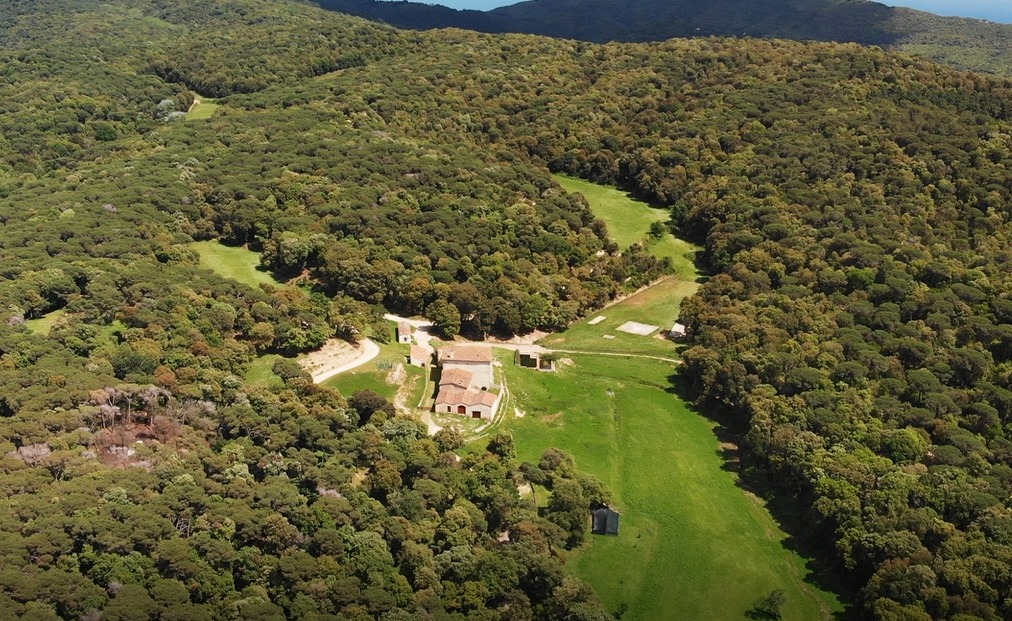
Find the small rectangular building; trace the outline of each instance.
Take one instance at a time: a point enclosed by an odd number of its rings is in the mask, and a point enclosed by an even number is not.
[[[515,363],[519,366],[526,368],[536,369],[540,371],[551,372],[556,371],[556,364],[555,357],[552,355],[533,348],[529,349],[517,348],[515,356]]]
[[[411,345],[408,357],[408,363],[413,366],[422,367],[427,367],[431,358],[430,351],[424,347],[417,345]]]
[[[412,343],[412,338],[413,330],[411,325],[406,321],[400,321],[397,325],[397,342],[403,344],[408,344]]]
[[[669,332],[669,337],[676,340],[683,339],[686,335],[686,326],[680,323],[675,322],[673,326]]]
[[[591,530],[592,534],[599,535],[612,535],[617,536],[619,532],[619,522],[620,514],[609,506],[601,506],[591,511],[592,526]]]

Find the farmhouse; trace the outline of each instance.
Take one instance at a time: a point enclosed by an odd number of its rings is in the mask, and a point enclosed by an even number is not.
[[[494,389],[491,348],[483,346],[457,346],[440,350],[438,358],[441,370],[437,395],[435,401],[435,412],[454,413],[482,419],[491,419],[498,405],[499,395],[491,390]]]
[[[400,321],[397,325],[397,342],[403,344],[412,344],[412,326],[406,321]]]
[[[472,373],[472,386],[481,390],[488,390],[493,387],[492,358],[491,348],[487,346],[452,346],[441,349],[439,353],[439,363],[444,371],[451,369],[461,369]]]

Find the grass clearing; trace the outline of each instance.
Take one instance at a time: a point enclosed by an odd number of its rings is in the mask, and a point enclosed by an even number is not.
[[[349,397],[359,390],[369,389],[397,404],[398,392],[401,391],[401,405],[413,409],[422,397],[425,386],[425,375],[428,370],[406,364],[406,358],[409,352],[409,346],[397,343],[377,343],[381,350],[378,356],[364,365],[340,374],[324,382],[326,386],[337,389],[344,397]],[[398,368],[403,368],[403,377],[398,376]]]
[[[124,333],[128,328],[121,320],[115,319],[108,325],[102,327],[99,334],[100,338],[110,342],[114,342],[118,340],[117,333]]]
[[[556,446],[573,454],[580,469],[600,477],[612,491],[615,507],[623,513],[619,537],[595,537],[572,558],[571,571],[589,583],[612,611],[628,605],[623,621],[666,619],[742,619],[757,599],[778,587],[788,595],[782,619],[799,621],[826,618],[843,608],[833,594],[821,590],[806,581],[805,559],[785,547],[786,536],[760,502],[737,486],[737,475],[724,469],[724,463],[711,421],[698,415],[669,390],[674,365],[651,360],[573,354],[574,366],[563,366],[558,373],[539,373],[508,365],[504,367],[513,398],[509,404],[525,411],[523,419],[510,416],[505,425],[513,431],[520,459],[536,462],[544,448]]]
[[[244,248],[227,246],[217,241],[199,241],[190,245],[199,255],[201,265],[224,277],[233,279],[248,285],[253,288],[259,288],[260,284],[283,285],[268,272],[259,269],[259,253]]]
[[[273,372],[273,364],[282,357],[280,355],[272,354],[256,357],[250,364],[246,371],[244,379],[246,383],[271,387],[279,387],[284,385],[282,378]]]
[[[65,309],[59,309],[34,319],[26,320],[25,325],[28,330],[33,333],[45,336],[49,335],[52,329],[62,321],[66,315]]]
[[[678,315],[678,310],[682,300],[696,291],[698,283],[669,277],[609,307],[600,310],[580,321],[569,326],[566,330],[543,338],[539,343],[549,348],[612,353],[631,353],[676,358],[678,351],[677,345],[665,337]],[[628,321],[634,321],[660,326],[660,331],[651,336],[642,336],[620,332],[616,328]],[[604,320],[592,326],[587,322],[598,316],[605,316]],[[611,339],[604,339],[606,335],[615,337]]]
[[[666,232],[660,239],[651,239],[649,235],[650,226],[655,222],[667,222],[671,215],[664,209],[654,207],[616,188],[594,184],[586,181],[561,175],[553,175],[553,179],[569,193],[579,192],[586,198],[594,215],[606,223],[610,235],[622,249],[639,242],[645,243],[653,256],[660,258],[671,258],[675,274],[685,278],[695,278],[694,255],[699,248]]]
[[[186,115],[186,120],[206,120],[211,118],[217,111],[220,106],[215,99],[202,97],[196,99],[193,105]]]

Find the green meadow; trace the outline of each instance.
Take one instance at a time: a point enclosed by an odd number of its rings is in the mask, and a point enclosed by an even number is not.
[[[215,272],[224,277],[230,278],[246,284],[254,288],[259,288],[260,284],[282,285],[270,273],[259,268],[259,253],[244,248],[228,246],[216,241],[202,241],[191,244],[192,248],[198,253],[201,265]]]
[[[786,593],[783,619],[805,621],[828,618],[843,608],[832,594],[819,589],[808,580],[804,559],[784,546],[786,537],[759,500],[737,486],[737,475],[727,470],[713,424],[669,391],[676,365],[645,359],[574,354],[555,374],[535,372],[510,365],[504,366],[513,400],[508,406],[520,408],[525,416],[508,420],[521,459],[536,462],[544,448],[559,447],[574,455],[578,468],[600,477],[613,493],[613,505],[622,513],[619,537],[595,537],[574,556],[571,570],[595,589],[611,611],[626,609],[622,621],[652,621],[662,619],[743,620],[757,599],[778,588]]]
[[[580,469],[598,476],[612,490],[614,506],[622,513],[619,537],[595,537],[573,557],[572,571],[593,587],[612,611],[621,612],[623,621],[744,619],[758,599],[779,588],[787,595],[782,619],[802,621],[831,618],[843,608],[835,595],[817,587],[806,569],[807,560],[786,546],[787,537],[758,497],[744,491],[733,468],[728,468],[721,445],[713,422],[696,412],[673,391],[677,363],[648,357],[678,359],[679,346],[661,336],[676,321],[682,300],[696,291],[698,274],[693,263],[694,247],[667,234],[648,245],[655,256],[672,256],[676,273],[538,342],[549,348],[594,353],[562,354],[558,373],[537,373],[504,362],[503,368],[511,394],[505,426],[512,431],[521,459],[536,461],[544,449],[557,446],[573,454]],[[556,175],[565,190],[582,193],[620,246],[648,241],[650,225],[669,216],[617,190]],[[661,329],[650,336],[629,335],[615,329],[628,320],[654,325]],[[606,318],[593,326],[588,322],[598,316]],[[524,416],[513,416],[515,407]]]
[[[28,330],[36,334],[48,336],[53,328],[66,316],[66,312],[63,308],[46,314],[40,317],[34,319],[26,320],[25,325]]]
[[[570,193],[580,193],[586,198],[594,215],[606,223],[610,235],[622,250],[636,243],[644,243],[652,255],[660,258],[667,257],[671,259],[675,274],[685,278],[694,278],[695,271],[693,260],[697,247],[666,232],[660,239],[652,239],[649,235],[650,226],[655,222],[667,222],[670,217],[668,212],[639,200],[620,190],[561,175],[553,175],[554,180]]]
[[[208,98],[200,98],[199,102],[195,103],[191,109],[187,114],[186,120],[206,120],[212,117],[217,111],[220,106],[214,99]]]
[[[632,353],[670,358],[677,358],[677,346],[665,336],[677,318],[680,302],[695,292],[699,285],[693,280],[682,280],[677,277],[670,277],[626,298],[620,302],[594,313],[567,327],[564,331],[552,334],[540,340],[539,344],[549,348],[593,352]],[[621,332],[615,329],[629,320],[660,327],[652,335],[644,336]],[[600,315],[606,318],[593,326],[588,323]]]
[[[283,385],[283,379],[273,372],[273,366],[277,360],[281,359],[281,356],[273,354],[256,357],[250,364],[246,371],[244,379],[246,383],[271,387],[279,387]]]
[[[606,223],[610,235],[620,247],[627,247],[635,243],[645,243],[656,257],[671,257],[674,275],[638,292],[571,325],[564,331],[546,337],[539,343],[550,348],[613,353],[634,353],[672,358],[676,352],[675,344],[664,337],[677,318],[681,301],[696,292],[699,275],[694,264],[696,247],[667,233],[660,239],[652,239],[649,234],[651,223],[668,221],[669,214],[619,190],[560,175],[554,175],[554,179],[568,192],[579,192],[586,198],[593,213]],[[615,329],[629,320],[658,326],[658,330],[647,337],[621,332]],[[601,315],[605,320],[593,325],[588,322]]]

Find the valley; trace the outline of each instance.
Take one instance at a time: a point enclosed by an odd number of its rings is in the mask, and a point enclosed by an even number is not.
[[[997,621],[1012,616],[1012,269],[1012,82],[863,44],[713,36],[609,43],[452,29],[408,31],[289,0],[42,0],[0,4],[0,488],[0,602],[5,618],[74,621],[285,621],[587,621],[748,618]],[[483,344],[452,360],[446,376],[429,374],[395,328],[401,318],[427,319],[434,343]],[[954,40],[928,18],[920,43],[966,59],[989,53],[996,74],[1004,60],[985,39],[1002,35],[952,21]],[[801,19],[812,27],[870,32],[865,21]],[[800,11],[765,11],[769,26],[788,27]],[[436,380],[446,386],[439,413],[426,409]],[[890,12],[889,28],[913,24],[917,15]],[[823,5],[846,17],[867,4]]]

